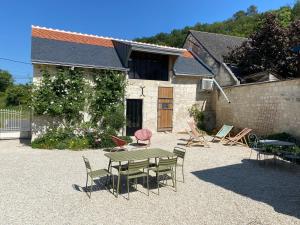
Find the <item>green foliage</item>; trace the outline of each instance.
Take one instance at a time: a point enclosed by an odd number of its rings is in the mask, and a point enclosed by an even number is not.
[[[277,9],[274,13],[277,17],[279,24],[283,26],[284,27],[288,27],[292,21],[293,17],[293,13],[291,8],[287,6],[285,7],[281,7],[278,11]]]
[[[72,130],[73,129],[63,128],[50,128],[46,133],[39,137],[34,140],[31,144],[32,148],[53,149],[71,149],[76,150],[88,148],[90,147],[90,143],[88,138],[83,136],[79,136],[75,134]]]
[[[7,96],[6,97],[6,105],[7,107],[14,106],[23,106],[27,107],[30,105],[31,99],[31,85],[27,84],[24,85],[20,84],[19,85],[15,85],[8,87],[8,89],[6,91]]]
[[[287,141],[292,142],[296,142],[295,136],[294,138],[291,134],[284,132],[282,133],[278,133],[270,135],[267,136],[266,139],[274,140]]]
[[[124,105],[124,97],[126,85],[124,74],[118,72],[106,70],[93,70],[94,85],[89,85],[85,81],[83,71],[77,69],[73,70],[66,68],[60,68],[57,72],[50,74],[46,69],[42,73],[42,79],[35,87],[33,93],[33,106],[34,110],[37,115],[46,115],[54,119],[59,117],[63,124],[53,122],[45,134],[39,137],[32,142],[32,147],[36,148],[57,149],[73,149],[94,148],[113,147],[114,145],[111,139],[111,135],[116,135],[125,124]],[[89,112],[91,118],[90,122],[84,123],[82,117],[83,111]]]
[[[91,100],[89,111],[91,115],[93,124],[98,125],[100,129],[110,134],[114,135],[123,127],[125,123],[124,106],[124,98],[126,83],[124,74],[114,71],[110,71],[107,70],[103,71],[95,71],[94,80],[95,85],[93,91],[93,96]]]
[[[32,103],[34,111],[37,115],[46,115],[52,117],[59,117],[68,126],[72,124],[80,122],[82,120],[82,116],[81,111],[85,110],[84,109],[86,96],[85,88],[86,90],[86,84],[84,80],[84,76],[82,70],[75,68],[77,69],[72,70],[68,68],[59,68],[55,74],[51,74],[46,70],[42,70],[42,78],[40,82],[34,87],[33,95],[33,99]]]
[[[115,145],[112,141],[110,134],[104,133],[99,134],[99,131],[93,130],[93,131],[82,128],[57,128],[49,128],[46,133],[33,140],[31,144],[32,148],[47,149],[65,149],[78,150],[92,148],[106,148],[115,147]],[[119,137],[124,140],[128,143],[132,142],[132,138],[125,136]]]
[[[296,19],[299,19],[300,17],[300,0],[297,0],[295,4],[292,9],[292,13],[294,21]]]
[[[8,89],[7,88],[13,85],[13,80],[12,76],[8,71],[0,70],[0,93],[3,92],[4,92]]]
[[[248,7],[247,11],[241,10],[237,12],[230,18],[221,22],[216,22],[211,24],[203,23],[197,23],[193,26],[187,26],[182,29],[175,29],[168,33],[160,33],[151,37],[137,38],[134,40],[144,42],[158,44],[176,47],[182,47],[189,30],[194,30],[207,32],[218,33],[236,36],[245,37],[249,37],[257,28],[261,20],[266,17],[267,14],[271,12],[277,15],[280,24],[286,27],[294,20],[300,17],[300,1],[298,0],[293,7],[282,7],[277,10],[268,11],[264,13],[258,13],[257,7],[254,4]]]
[[[225,61],[231,64],[235,64],[240,69],[241,73],[245,75],[263,71],[272,71],[284,77],[297,77],[297,55],[291,51],[292,46],[291,43],[291,39],[295,38],[294,35],[290,35],[292,30],[295,34],[300,32],[300,26],[294,26],[294,30],[292,29],[295,22],[287,28],[280,24],[279,18],[274,14],[267,14],[260,23],[258,29],[250,37],[248,41],[244,42],[240,48],[234,49],[230,52],[228,56],[225,56]]]
[[[196,104],[195,104],[190,108],[188,109],[190,116],[193,117],[194,121],[196,122],[197,128],[201,130],[206,131],[206,128],[204,122],[205,117],[203,111],[200,110]]]

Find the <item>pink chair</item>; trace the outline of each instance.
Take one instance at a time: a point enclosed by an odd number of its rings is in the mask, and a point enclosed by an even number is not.
[[[148,141],[148,145],[146,146],[150,146],[151,142],[152,132],[148,129],[139,129],[141,130],[137,130],[134,135],[137,140],[137,143],[139,143],[139,141]]]

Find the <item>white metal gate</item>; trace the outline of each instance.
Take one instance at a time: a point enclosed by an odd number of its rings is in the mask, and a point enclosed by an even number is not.
[[[21,111],[6,109],[0,109],[0,139],[29,138],[31,137],[31,117],[30,112],[24,112],[20,110]]]

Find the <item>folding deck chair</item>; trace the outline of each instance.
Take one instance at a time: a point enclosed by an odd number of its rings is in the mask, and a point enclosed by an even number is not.
[[[196,126],[194,122],[190,121],[187,122],[191,130],[187,130],[187,134],[188,133],[190,137],[188,141],[187,142],[186,146],[191,147],[189,146],[196,145],[202,145],[206,147],[209,147],[209,145],[207,141],[204,136],[204,132],[199,130]]]
[[[226,136],[229,134],[233,127],[234,126],[227,125],[223,125],[221,129],[220,129],[216,135],[213,135],[213,139],[210,141],[214,142],[212,141],[217,141],[221,142],[225,140]]]
[[[231,146],[235,144],[239,144],[243,145],[248,146],[248,145],[246,137],[252,130],[253,129],[245,128],[243,130],[238,133],[238,134],[233,137],[230,137],[226,138],[226,140],[225,144],[227,144],[231,145]]]

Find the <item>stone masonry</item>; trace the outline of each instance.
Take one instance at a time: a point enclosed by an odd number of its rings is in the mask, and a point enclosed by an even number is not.
[[[241,128],[248,127],[253,129],[255,133],[262,135],[286,132],[300,139],[300,79],[290,80],[274,82],[268,82],[251,84],[229,87],[225,88],[224,90],[231,102],[229,105],[220,93],[215,92],[216,104],[216,121],[217,127],[221,127],[224,124],[229,124],[233,125],[237,128]]]

